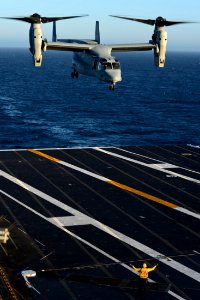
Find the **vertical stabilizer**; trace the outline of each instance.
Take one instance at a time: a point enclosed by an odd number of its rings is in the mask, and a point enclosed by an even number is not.
[[[57,40],[56,27],[56,21],[53,21],[53,27],[52,38],[52,42],[56,42]]]
[[[99,21],[96,21],[95,36],[95,40],[99,45],[100,43],[100,36],[99,25]]]

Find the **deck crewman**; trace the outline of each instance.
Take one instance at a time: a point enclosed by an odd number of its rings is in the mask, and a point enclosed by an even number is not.
[[[148,273],[154,270],[157,266],[156,264],[154,267],[150,268],[148,268],[146,263],[143,263],[143,266],[141,268],[137,268],[132,264],[130,264],[133,269],[137,272],[139,273],[139,290],[144,293],[146,293],[146,289],[148,278]]]

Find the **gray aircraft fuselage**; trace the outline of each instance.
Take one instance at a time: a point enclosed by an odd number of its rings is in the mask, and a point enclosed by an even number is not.
[[[73,71],[77,72],[84,75],[96,77],[102,81],[107,82],[114,84],[122,80],[120,63],[119,62],[115,57],[111,56],[111,48],[107,46],[101,45],[98,44],[90,50],[87,50],[83,52],[74,52],[74,54],[72,64]]]

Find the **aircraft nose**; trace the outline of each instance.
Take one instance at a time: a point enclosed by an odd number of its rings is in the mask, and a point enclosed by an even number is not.
[[[121,81],[122,81],[121,72],[118,70],[109,70],[106,72],[107,78],[108,76],[108,81],[114,83]]]

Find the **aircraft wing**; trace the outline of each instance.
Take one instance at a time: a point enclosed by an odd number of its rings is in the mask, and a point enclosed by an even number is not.
[[[68,51],[79,52],[87,50],[91,50],[95,45],[87,44],[69,43],[61,42],[47,42],[47,50],[53,50],[64,51]]]
[[[47,50],[67,51],[79,52],[87,50],[90,50],[96,47],[97,45],[96,43],[92,44],[93,43],[86,43],[81,41],[75,42],[61,42],[57,41],[59,42],[47,42]],[[105,45],[110,48],[112,52],[116,52],[135,51],[146,51],[154,49],[156,47],[154,44],[148,43],[142,43],[138,44],[117,44]]]
[[[154,44],[148,43],[139,43],[141,44],[137,43],[139,44],[122,44],[106,45],[112,48],[112,52],[117,52],[134,51],[146,51],[154,49],[156,46]]]

